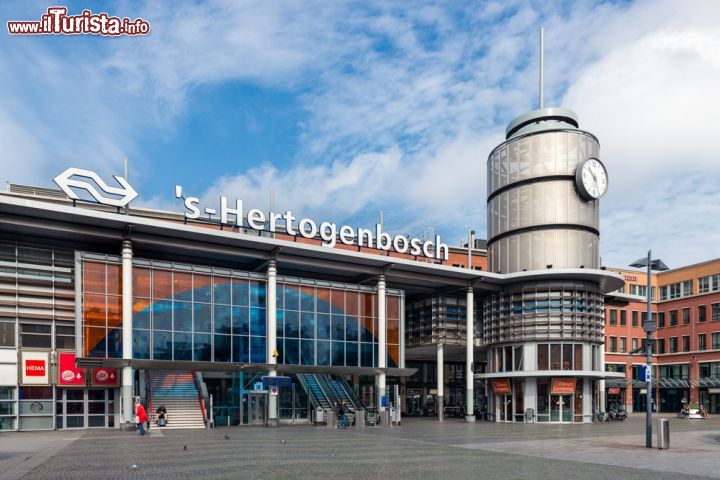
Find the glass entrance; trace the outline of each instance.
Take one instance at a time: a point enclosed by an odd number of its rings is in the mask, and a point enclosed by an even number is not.
[[[551,395],[550,407],[551,405],[550,414],[550,422],[571,422],[573,418],[573,395],[557,395]]]
[[[500,401],[499,406],[499,421],[506,422],[513,422],[513,398],[511,394],[505,395],[497,395]]]
[[[266,410],[266,394],[263,393],[259,394],[252,393],[249,394],[248,417],[248,424],[253,425],[264,425],[266,416],[265,414]]]

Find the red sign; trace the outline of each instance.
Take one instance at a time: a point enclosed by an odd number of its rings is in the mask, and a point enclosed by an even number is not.
[[[117,369],[113,368],[97,368],[93,370],[92,382],[93,386],[119,386],[119,378],[118,374]]]
[[[576,380],[574,379],[553,378],[551,385],[551,394],[574,394],[575,392]]]
[[[608,394],[611,395],[616,395],[620,394],[620,388],[616,387],[612,388],[609,388],[608,390]]]
[[[511,390],[510,383],[508,379],[493,379],[492,384],[493,390],[495,394],[510,394]]]
[[[75,353],[58,353],[58,377],[57,381],[58,385],[67,386],[85,386],[86,382],[84,369],[75,367]]]
[[[25,376],[44,377],[46,374],[46,360],[36,360],[28,359],[25,363]]]

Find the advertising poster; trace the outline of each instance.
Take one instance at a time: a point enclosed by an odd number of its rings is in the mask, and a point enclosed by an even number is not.
[[[511,390],[510,383],[508,379],[492,379],[493,392],[496,394],[510,394]]]
[[[553,378],[551,385],[551,394],[575,394],[575,389],[576,383],[575,379],[557,378]]]
[[[115,387],[119,386],[119,377],[117,369],[113,368],[96,368],[92,370],[92,386],[99,387]]]
[[[77,368],[75,365],[75,353],[58,353],[57,384],[60,386],[69,386],[84,387],[86,383],[85,372],[83,368]]]

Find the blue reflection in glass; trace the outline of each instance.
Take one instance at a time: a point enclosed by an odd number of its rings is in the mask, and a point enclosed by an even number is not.
[[[220,335],[216,334],[214,337],[215,342],[214,349],[214,362],[231,362],[231,337],[228,335]]]
[[[227,283],[214,284],[214,304],[224,304],[229,305],[231,302],[231,284],[228,280]]]
[[[284,330],[286,338],[295,338],[299,337],[299,313],[295,311],[285,311],[285,326]]]
[[[317,316],[317,339],[330,339],[330,315],[318,313]]]
[[[250,308],[250,323],[251,329],[250,333],[253,335],[266,336],[266,312],[264,308]]]
[[[140,359],[150,359],[150,340],[149,331],[145,330],[139,330],[133,329],[133,358]]]
[[[336,341],[332,342],[332,366],[344,366],[344,355],[345,353],[344,342]]]
[[[299,299],[300,295],[298,286],[290,285],[285,285],[284,289],[285,293],[285,308],[288,310],[299,310]]]
[[[194,336],[193,361],[211,361],[211,336],[208,334],[200,334],[196,333]]]
[[[133,312],[133,328],[150,329],[150,307],[146,307],[141,310]]]
[[[168,301],[156,301],[153,305],[153,330],[172,330],[172,302]]]
[[[233,347],[233,362],[243,363],[247,363],[249,360],[249,338],[246,336],[239,336],[235,335],[232,337]]]
[[[330,365],[330,341],[323,341],[317,340],[317,365]]]
[[[233,334],[240,335],[249,335],[249,307],[232,307],[232,322]]]
[[[315,334],[315,314],[308,312],[303,312],[301,315],[301,336],[304,338],[314,338]]]
[[[285,339],[284,346],[284,364],[299,364],[299,340],[295,339]]]
[[[232,304],[240,306],[249,306],[249,282],[245,280],[240,280],[234,279],[232,283]]]
[[[174,360],[192,360],[192,337],[191,333],[174,333]]]
[[[250,343],[251,349],[251,362],[256,363],[267,363],[266,350],[266,341],[265,337],[251,337]]]
[[[338,315],[332,315],[332,339],[335,340],[341,341],[345,339],[345,320],[344,316]]]
[[[315,342],[311,340],[301,340],[301,365],[314,365],[315,358],[314,357],[314,346]]]
[[[231,307],[222,305],[216,305],[214,308],[214,333],[229,334],[231,333]]]
[[[266,287],[265,283],[250,282],[249,286],[250,288],[250,307],[266,307]]]
[[[210,333],[211,329],[211,305],[206,304],[194,303],[194,317],[193,321],[194,325],[194,331],[197,332]]]
[[[314,311],[315,298],[314,294],[310,294],[306,293],[301,290],[300,294],[301,304],[301,310],[306,312],[310,312]]]
[[[282,338],[284,336],[283,332],[284,330],[283,325],[284,327],[284,320],[285,316],[284,311],[278,310],[276,313],[276,335],[278,338]]]
[[[163,332],[155,331],[153,334],[153,358],[157,360],[172,360],[172,334],[169,332]]]
[[[373,343],[361,343],[361,366],[366,367],[374,367],[373,358]]]
[[[346,319],[346,341],[358,341],[358,318],[349,316]]]
[[[108,329],[107,340],[108,351],[107,353],[108,357],[113,358],[122,358],[122,330],[118,328],[116,329]]]
[[[354,342],[348,342],[345,344],[346,348],[346,366],[358,366],[358,344]]]
[[[192,304],[187,302],[175,302],[174,307],[174,330],[177,331],[192,332]]]

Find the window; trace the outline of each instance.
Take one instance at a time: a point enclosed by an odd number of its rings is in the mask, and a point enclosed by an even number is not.
[[[720,321],[720,303],[715,303],[711,305],[711,317],[712,321]]]
[[[636,311],[632,311],[631,313],[632,321],[632,325],[633,327],[637,327],[638,325],[638,312]]]
[[[20,346],[23,348],[39,348],[50,349],[52,341],[51,334],[51,325],[34,324],[20,322]]]
[[[610,325],[617,325],[617,310],[615,309],[610,309]]]
[[[684,296],[682,297],[693,295],[693,280],[686,280],[688,281],[683,281],[681,284],[681,296]]]
[[[684,335],[682,338],[683,347],[683,351],[685,352],[689,352],[691,350],[690,343],[690,336],[688,335]]]
[[[632,350],[636,350],[638,347],[638,339],[636,338],[632,338]]]
[[[690,309],[688,308],[683,308],[682,311],[682,317],[683,325],[686,325],[690,323]]]
[[[702,323],[706,321],[706,317],[707,311],[706,305],[699,305],[698,308],[698,323]]]
[[[657,327],[660,328],[664,328],[665,326],[665,312],[659,312],[657,313],[658,319],[658,323]]]
[[[711,277],[709,276],[704,276],[706,277],[702,277],[698,278],[698,293],[703,294],[703,293],[707,293],[711,291],[711,285],[710,281]]]
[[[647,297],[647,289],[646,285],[630,285],[630,294],[638,296],[645,298]],[[651,287],[651,301],[655,299],[655,287]]]
[[[669,353],[677,353],[678,351],[678,338],[676,337],[670,337],[669,342]]]
[[[609,351],[612,352],[616,352],[617,350],[617,337],[611,337],[613,336],[609,337]]]
[[[706,363],[699,363],[699,371],[700,369],[699,376],[702,377],[720,377],[720,362],[710,362]]]
[[[678,324],[678,314],[677,310],[671,310],[669,313],[669,326],[677,326]]]
[[[620,313],[620,325],[622,326],[626,326],[627,322],[627,311],[625,310],[621,310]]]
[[[627,341],[626,337],[621,337],[620,340],[620,351],[621,353],[625,353],[627,350]]]
[[[60,350],[64,349],[71,350],[75,350],[75,327],[68,325],[61,325],[57,324],[55,327],[55,348]]]
[[[683,284],[689,283],[689,289],[692,290],[692,280],[687,282],[677,283],[661,287],[660,299],[663,300],[674,299],[682,297],[682,288]]]
[[[10,322],[2,321],[0,324],[0,347],[16,347],[15,323],[14,321]]]
[[[715,332],[717,333],[712,333],[712,349],[720,349],[720,332]]]
[[[698,334],[698,350],[705,350],[706,348],[706,335],[704,334]]]
[[[665,352],[665,339],[657,339],[656,344],[656,349],[655,353],[660,354],[664,354]]]
[[[675,365],[660,365],[658,372],[660,378],[685,379],[689,378],[689,364],[677,364]]]

